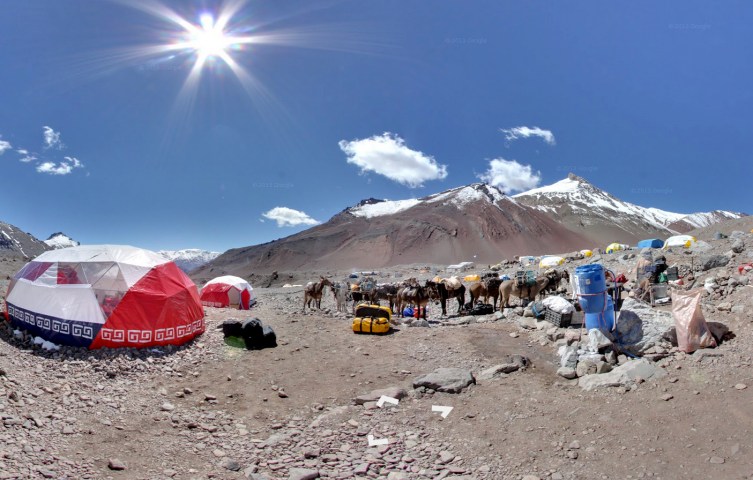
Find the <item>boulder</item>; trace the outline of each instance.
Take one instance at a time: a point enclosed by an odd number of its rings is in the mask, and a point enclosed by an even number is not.
[[[579,378],[579,386],[585,390],[590,391],[600,387],[623,386],[634,383],[638,377],[645,381],[661,378],[667,375],[664,369],[657,367],[656,364],[645,359],[639,359],[637,360],[629,361],[623,365],[615,368],[610,372],[601,374],[593,374],[584,376]]]
[[[557,370],[557,374],[564,378],[569,379],[574,379],[577,377],[577,373],[575,369],[567,367],[561,367]]]
[[[452,393],[460,393],[463,389],[476,382],[474,377],[470,371],[459,368],[438,368],[433,372],[418,378],[413,381],[413,389],[423,387],[441,392]]]
[[[568,368],[575,369],[577,364],[578,358],[577,346],[573,345],[564,346],[559,348],[560,360],[560,366]]]
[[[730,259],[727,255],[711,255],[700,258],[700,263],[702,271],[706,271],[711,269],[725,266],[729,263]]]
[[[674,326],[674,321],[671,313],[652,309],[649,305],[627,297],[624,302],[618,318],[616,330],[612,332],[617,350],[635,355],[640,355],[648,349],[661,342],[663,338]]]
[[[731,245],[731,249],[733,252],[738,254],[743,252],[745,249],[745,244],[742,238],[736,238],[732,240]]]
[[[576,371],[577,377],[584,377],[584,376],[597,373],[597,368],[596,364],[590,361],[582,361],[577,364]]]

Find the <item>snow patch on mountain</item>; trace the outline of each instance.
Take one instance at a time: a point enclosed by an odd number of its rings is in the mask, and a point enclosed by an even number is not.
[[[647,208],[623,201],[594,186],[580,177],[571,174],[566,178],[550,185],[541,187],[517,194],[513,198],[524,199],[532,207],[544,212],[556,213],[558,206],[568,205],[573,211],[584,212],[607,219],[620,220],[614,216],[620,217],[624,216],[636,219],[641,219],[656,228],[674,233],[670,226],[677,222],[684,222],[694,227],[705,227],[726,219],[741,218],[740,214],[723,211],[717,211],[704,213],[686,214],[666,211],[656,208]]]
[[[51,235],[44,242],[49,246],[55,249],[65,248],[79,246],[81,242],[74,240],[65,234],[61,232],[56,232]]]
[[[422,202],[418,199],[407,199],[405,200],[392,201],[386,200],[380,201],[373,203],[369,203],[360,205],[347,210],[355,216],[359,217],[370,218],[387,215],[391,215],[410,208]]]
[[[187,273],[213,260],[220,255],[220,252],[215,252],[198,249],[184,249],[175,251],[163,250],[159,251],[158,253],[169,260],[173,261],[180,269]]]

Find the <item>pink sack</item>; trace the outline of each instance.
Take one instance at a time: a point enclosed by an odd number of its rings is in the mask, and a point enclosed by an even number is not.
[[[717,344],[707,325],[701,310],[700,298],[704,288],[699,288],[691,291],[672,291],[671,298],[673,307],[672,312],[676,329],[677,339],[679,350],[690,354],[700,348],[715,348]]]

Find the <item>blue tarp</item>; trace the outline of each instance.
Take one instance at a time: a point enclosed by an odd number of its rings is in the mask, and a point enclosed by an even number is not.
[[[664,241],[660,239],[648,239],[644,240],[641,240],[637,245],[638,248],[662,248],[664,244]]]

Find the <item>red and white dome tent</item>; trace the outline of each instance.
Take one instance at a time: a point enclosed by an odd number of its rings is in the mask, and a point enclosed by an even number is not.
[[[180,345],[205,331],[204,314],[195,284],[171,261],[154,252],[129,246],[101,245],[88,245],[48,251],[26,264],[11,280],[6,299],[6,316],[12,324],[53,343],[90,348],[145,347],[170,344]]]
[[[239,277],[227,275],[215,278],[207,282],[201,291],[200,299],[203,305],[213,307],[230,307],[247,310],[253,305],[255,297],[252,286],[245,280]]]

